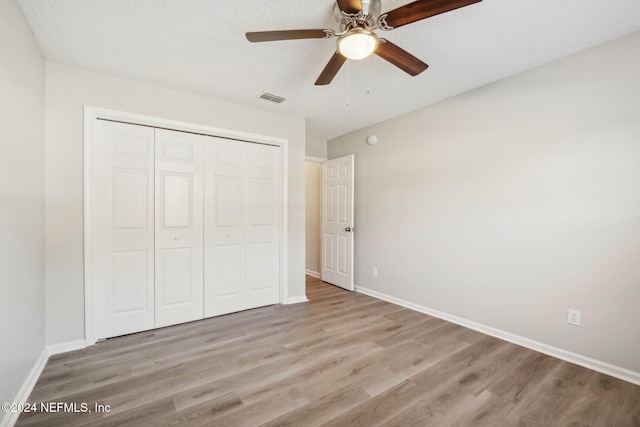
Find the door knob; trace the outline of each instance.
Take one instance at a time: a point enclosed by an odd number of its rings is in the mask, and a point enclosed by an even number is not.
[[[175,236],[174,239],[176,241],[180,240],[180,237],[179,236]]]
[[[355,227],[346,227],[345,230],[346,232],[350,232],[355,231]]]

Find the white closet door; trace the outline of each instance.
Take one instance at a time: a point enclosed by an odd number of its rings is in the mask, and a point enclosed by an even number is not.
[[[97,267],[98,323],[98,339],[154,328],[154,129],[146,127],[105,121],[97,121],[96,174],[98,192],[96,196],[98,229],[97,241],[98,253]]]
[[[205,317],[218,315],[278,303],[280,278],[280,147],[232,141],[210,137],[205,143],[204,153],[205,167],[204,199],[205,225]]]
[[[155,327],[159,327],[186,322],[203,318],[203,186],[202,136],[183,132],[155,129],[155,175],[156,179],[155,218],[156,227],[155,244]]]

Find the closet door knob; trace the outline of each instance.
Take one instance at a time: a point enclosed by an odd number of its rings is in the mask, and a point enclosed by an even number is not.
[[[175,236],[174,239],[176,241],[180,240],[180,237],[179,236]]]

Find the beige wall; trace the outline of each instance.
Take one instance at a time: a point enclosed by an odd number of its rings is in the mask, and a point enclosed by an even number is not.
[[[92,72],[47,61],[46,72],[46,190],[47,340],[50,345],[84,339],[83,236],[83,105],[89,105],[282,138],[288,139],[289,160],[286,165],[289,185],[288,200],[288,297],[292,298],[304,295],[304,264],[305,200],[304,193],[305,125],[304,120],[210,98]]]
[[[14,402],[20,389],[45,347],[44,230],[44,183],[45,61],[20,9],[13,0],[2,0],[0,4],[0,260],[0,402]],[[11,416],[0,411],[0,425],[5,416]]]
[[[306,262],[306,272],[315,276],[319,276],[320,272],[321,258],[320,248],[321,244],[320,237],[321,218],[320,220],[321,208],[321,163],[307,161],[305,178],[306,188],[306,230],[305,234]]]
[[[452,315],[640,373],[640,309],[640,54],[640,32],[391,120],[329,141],[329,159],[354,152],[356,160],[356,252],[355,283],[360,286]],[[567,308],[582,310],[582,327],[567,325]],[[380,142],[374,147],[364,143],[368,134],[377,134]],[[373,266],[378,267],[378,278],[371,277]]]

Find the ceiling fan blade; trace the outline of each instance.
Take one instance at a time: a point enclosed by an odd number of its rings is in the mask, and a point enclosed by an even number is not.
[[[285,40],[304,39],[328,38],[333,35],[333,31],[320,29],[304,29],[300,30],[291,30],[273,31],[251,32],[246,33],[246,38],[251,42],[261,42]]]
[[[433,16],[473,4],[483,0],[418,0],[395,9],[387,13],[381,20],[385,22],[388,29],[395,28],[421,20]],[[380,27],[385,30],[384,24]]]
[[[362,10],[361,0],[336,0],[337,3],[340,10],[346,13],[353,14],[358,12]]]
[[[346,58],[336,51],[329,61],[316,81],[314,85],[326,85],[330,83],[338,72],[346,60]]]
[[[384,39],[380,39],[380,44],[374,52],[377,55],[411,75],[414,76],[419,74],[428,68],[428,65],[396,45]]]

